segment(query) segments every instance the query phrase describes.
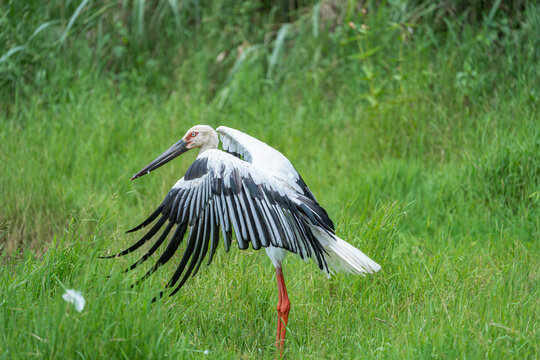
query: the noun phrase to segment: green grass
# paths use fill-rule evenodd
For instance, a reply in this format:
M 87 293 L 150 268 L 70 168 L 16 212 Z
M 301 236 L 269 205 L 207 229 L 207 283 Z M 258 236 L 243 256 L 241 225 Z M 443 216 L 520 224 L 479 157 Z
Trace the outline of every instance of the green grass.
M 0 358 L 274 358 L 277 293 L 273 267 L 264 252 L 232 250 L 226 254 L 221 246 L 211 266 L 202 268 L 176 296 L 150 304 L 171 276 L 177 257 L 138 287 L 130 287 L 146 269 L 127 274 L 121 272 L 142 254 L 102 261 L 96 257 L 124 248 L 138 237 L 124 232 L 151 213 L 196 155 L 189 152 L 149 176 L 128 183 L 129 178 L 196 124 L 225 125 L 240 129 L 279 149 L 290 159 L 337 225 L 337 233 L 383 265 L 381 272 L 365 277 L 338 275 L 329 279 L 311 263 L 289 256 L 283 268 L 292 305 L 284 356 L 291 359 L 454 358 L 532 359 L 539 357 L 540 181 L 539 54 L 540 10 L 530 5 L 513 18 L 491 11 L 477 23 L 466 22 L 471 13 L 444 23 L 431 21 L 443 9 L 418 6 L 407 10 L 387 2 L 363 16 L 354 2 L 333 18 L 324 2 L 316 7 L 320 14 L 300 10 L 289 27 L 275 26 L 256 9 L 234 8 L 221 17 L 226 2 L 202 8 L 197 1 L 183 3 L 190 11 L 180 16 L 159 1 L 146 24 L 132 8 L 121 9 L 133 28 L 112 30 L 114 15 L 101 1 L 82 11 L 62 46 L 57 45 L 77 7 L 70 3 L 59 23 L 39 33 L 52 43 L 26 42 L 39 25 L 39 3 L 20 24 L 7 14 L 0 20 L 20 30 L 3 27 L 3 53 L 21 43 L 29 46 L 0 63 L 2 79 L 0 125 L 0 247 Z M 62 299 L 63 287 L 81 290 L 88 303 L 81 314 Z M 125 30 L 129 39 L 125 55 L 112 61 L 115 36 Z M 176 26 L 185 26 L 181 45 L 168 46 Z M 138 48 L 132 47 L 140 31 L 145 39 Z M 164 41 L 153 30 L 166 26 Z M 226 51 L 224 61 L 216 62 L 217 55 Z

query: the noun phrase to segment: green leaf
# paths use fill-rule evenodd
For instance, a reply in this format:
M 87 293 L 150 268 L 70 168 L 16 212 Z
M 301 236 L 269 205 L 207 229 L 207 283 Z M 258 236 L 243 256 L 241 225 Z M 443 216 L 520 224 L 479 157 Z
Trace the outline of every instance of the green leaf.
M 355 59 L 362 60 L 367 58 L 375 54 L 383 48 L 383 46 L 377 46 L 363 53 L 361 53 L 349 56 L 350 59 Z

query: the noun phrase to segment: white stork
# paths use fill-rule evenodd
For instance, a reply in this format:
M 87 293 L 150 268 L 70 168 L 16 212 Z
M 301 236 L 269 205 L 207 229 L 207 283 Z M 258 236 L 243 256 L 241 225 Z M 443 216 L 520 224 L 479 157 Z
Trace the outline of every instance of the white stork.
M 220 227 L 226 252 L 230 250 L 233 230 L 240 249 L 247 249 L 250 243 L 253 249 L 265 248 L 266 252 L 276 269 L 279 301 L 277 306 L 278 318 L 276 344 L 282 352 L 290 306 L 281 265 L 287 252 L 294 253 L 303 259 L 312 258 L 321 270 L 329 274 L 335 271 L 345 271 L 357 274 L 374 273 L 381 267 L 359 250 L 335 235 L 333 223 L 287 158 L 279 152 L 266 144 L 240 131 L 222 126 L 215 131 L 211 126 L 199 125 L 190 129 L 184 137 L 131 178 L 135 179 L 149 173 L 190 149 L 199 148 L 199 154 L 181 179 L 174 185 L 158 208 L 141 224 L 128 232 L 139 230 L 158 219 L 148 232 L 130 248 L 108 258 L 126 255 L 137 249 L 157 234 L 161 227 L 165 228 L 154 244 L 143 257 L 127 270 L 133 269 L 155 253 L 171 231 L 176 226 L 167 246 L 155 264 L 141 279 L 145 279 L 169 260 L 177 250 L 188 229 L 187 243 L 178 267 L 166 288 L 177 286 L 170 295 L 175 294 L 190 276 L 196 274 L 205 256 L 209 255 L 207 264 L 211 263 L 218 245 Z M 217 150 L 219 141 L 217 132 L 219 131 L 224 151 Z

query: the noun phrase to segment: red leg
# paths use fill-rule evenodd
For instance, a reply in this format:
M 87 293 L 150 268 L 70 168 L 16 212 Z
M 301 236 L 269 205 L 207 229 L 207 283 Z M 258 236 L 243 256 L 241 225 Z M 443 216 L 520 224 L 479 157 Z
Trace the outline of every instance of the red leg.
M 278 317 L 277 331 L 276 340 L 276 345 L 280 351 L 281 355 L 283 352 L 283 348 L 286 332 L 286 328 L 290 307 L 290 303 L 286 289 L 282 269 L 281 267 L 276 267 L 276 275 L 278 287 L 278 293 L 279 299 L 277 307 Z

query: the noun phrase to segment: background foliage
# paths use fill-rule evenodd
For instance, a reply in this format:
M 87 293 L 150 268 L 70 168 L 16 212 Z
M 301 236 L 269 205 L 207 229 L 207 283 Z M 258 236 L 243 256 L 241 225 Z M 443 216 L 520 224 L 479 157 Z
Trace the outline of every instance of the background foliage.
M 337 276 L 328 280 L 311 264 L 288 259 L 285 270 L 293 308 L 285 356 L 292 358 L 538 358 L 540 194 L 540 125 L 538 113 L 540 73 L 540 8 L 535 2 L 475 1 L 213 1 L 140 0 L 0 1 L 0 157 L 0 241 L 3 261 L 0 273 L 0 357 L 101 358 L 199 358 L 206 349 L 210 358 L 274 358 L 276 290 L 270 264 L 264 255 L 252 251 L 220 253 L 214 263 L 189 282 L 181 294 L 152 306 L 149 301 L 167 281 L 171 268 L 164 269 L 139 287 L 129 288 L 141 273 L 125 275 L 120 271 L 138 256 L 108 262 L 98 261 L 96 256 L 122 248 L 136 238 L 122 233 L 152 210 L 196 155 L 187 154 L 151 176 L 129 184 L 127 179 L 197 123 L 232 126 L 262 139 L 287 155 L 338 225 L 338 233 L 383 265 L 383 271 L 367 278 Z M 80 315 L 60 299 L 64 287 L 81 289 L 89 304 Z

